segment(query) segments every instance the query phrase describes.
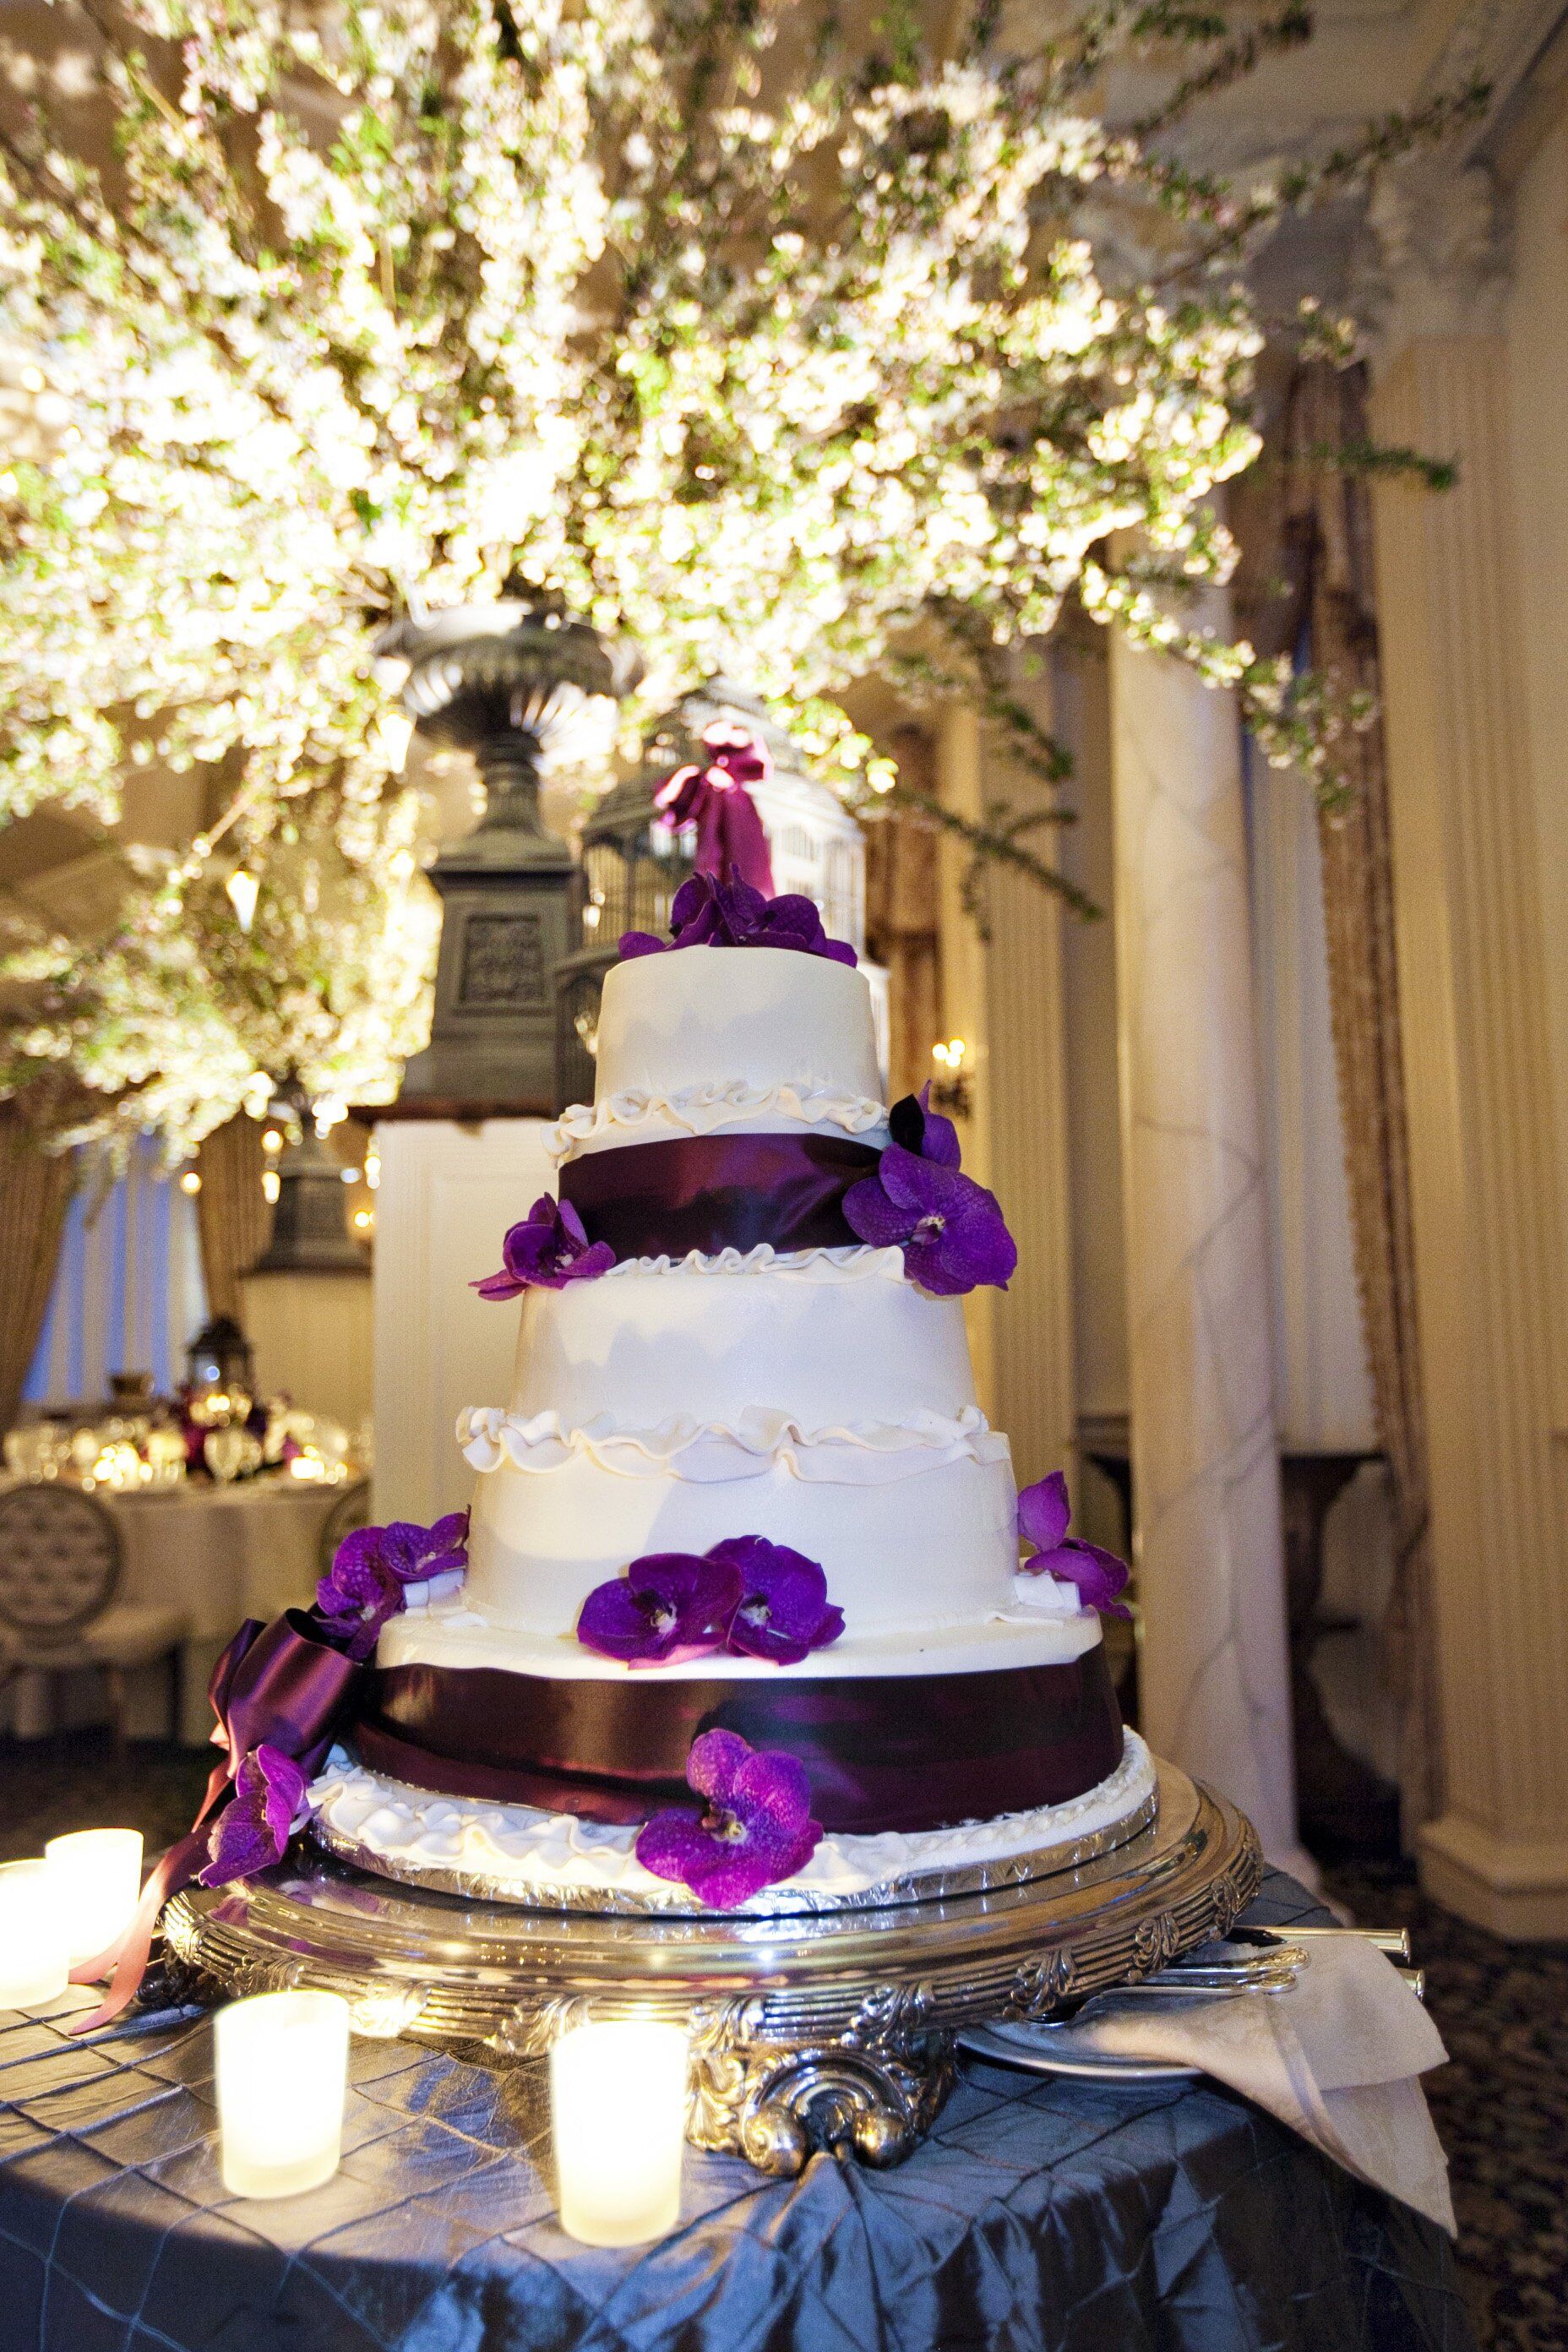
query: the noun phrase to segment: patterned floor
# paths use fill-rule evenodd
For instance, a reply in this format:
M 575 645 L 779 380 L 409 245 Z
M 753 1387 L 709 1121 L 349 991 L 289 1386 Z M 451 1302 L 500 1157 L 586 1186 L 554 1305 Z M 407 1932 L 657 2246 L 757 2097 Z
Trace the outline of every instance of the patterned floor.
M 1409 1926 L 1418 1959 L 1427 1971 L 1429 2001 L 1454 2063 L 1427 2080 L 1434 2112 L 1452 2164 L 1465 2278 L 1483 2352 L 1568 2352 L 1568 1946 L 1510 1947 L 1429 1905 L 1400 1865 L 1341 1864 L 1329 1873 L 1330 1892 L 1368 1924 Z M 117 1769 L 99 1738 L 86 1734 L 63 1742 L 0 1746 L 0 1860 L 37 1852 L 48 1835 L 108 1819 L 142 1829 L 151 1848 L 164 1844 L 186 1829 L 207 1772 L 207 1760 L 186 1750 L 141 1746 Z

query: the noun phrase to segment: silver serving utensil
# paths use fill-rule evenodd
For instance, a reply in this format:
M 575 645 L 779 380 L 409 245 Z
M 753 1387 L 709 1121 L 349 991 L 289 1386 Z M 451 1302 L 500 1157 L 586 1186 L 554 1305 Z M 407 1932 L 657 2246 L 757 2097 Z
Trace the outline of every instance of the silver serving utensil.
M 1135 1981 L 1148 1988 L 1168 1988 L 1181 1990 L 1216 1988 L 1279 1990 L 1281 1970 L 1289 1982 L 1309 1960 L 1306 1951 L 1290 1946 L 1276 1946 L 1254 1958 L 1205 1961 L 1177 1961 Z
M 1291 1924 L 1288 1927 L 1238 1926 L 1232 1929 L 1226 1940 L 1234 1944 L 1271 1948 L 1284 1941 L 1291 1944 L 1309 1939 L 1337 1939 L 1353 1937 L 1368 1943 L 1401 1963 L 1409 1964 L 1412 1958 L 1409 1931 L 1404 1928 L 1382 1929 L 1333 1926 Z
M 1055 2032 L 1076 2026 L 1093 2014 L 1152 2000 L 1165 2006 L 1194 2007 L 1261 1994 L 1269 1995 L 1288 1990 L 1297 1980 L 1297 1969 L 1293 1969 L 1260 1973 L 1247 1980 L 1191 1987 L 1175 1981 L 1149 1979 L 1109 1987 L 1090 1995 L 1069 2012 L 1047 2018 L 1015 2021 L 1033 2031 Z

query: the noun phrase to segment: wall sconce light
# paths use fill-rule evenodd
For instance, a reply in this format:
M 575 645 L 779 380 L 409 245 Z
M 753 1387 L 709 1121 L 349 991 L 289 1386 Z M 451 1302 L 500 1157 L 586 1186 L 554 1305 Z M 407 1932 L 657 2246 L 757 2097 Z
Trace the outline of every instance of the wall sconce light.
M 936 1067 L 931 1085 L 929 1099 L 932 1109 L 952 1118 L 969 1118 L 973 1108 L 972 1079 L 967 1065 L 970 1049 L 964 1038 L 955 1036 L 933 1045 L 931 1056 Z

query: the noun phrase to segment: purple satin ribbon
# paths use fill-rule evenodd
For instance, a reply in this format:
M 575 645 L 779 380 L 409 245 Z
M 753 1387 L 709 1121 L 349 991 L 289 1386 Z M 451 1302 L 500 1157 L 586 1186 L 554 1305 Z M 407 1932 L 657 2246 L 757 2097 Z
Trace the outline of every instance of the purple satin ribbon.
M 745 1252 L 763 1243 L 782 1250 L 854 1246 L 857 1239 L 843 1215 L 843 1198 L 850 1187 L 874 1170 L 880 1155 L 875 1147 L 840 1136 L 733 1133 L 671 1139 L 585 1153 L 562 1169 L 559 1195 L 577 1211 L 590 1241 L 606 1241 L 620 1258 L 716 1255 L 729 1246 Z
M 734 1730 L 758 1748 L 786 1749 L 806 1766 L 814 1814 L 828 1830 L 857 1833 L 928 1829 L 1065 1801 L 1099 1784 L 1121 1761 L 1122 1727 L 1101 1644 L 1077 1660 L 1032 1667 L 911 1677 L 773 1677 L 751 1679 L 544 1678 L 490 1669 L 411 1664 L 378 1671 L 353 1742 L 365 1764 L 442 1794 L 537 1806 L 612 1824 L 640 1822 L 665 1805 L 693 1803 L 684 1773 L 692 1740 L 715 1727 Z
M 191 1831 L 165 1852 L 148 1881 L 131 1925 L 110 1948 L 71 1969 L 73 1982 L 95 1982 L 112 1971 L 110 1988 L 98 2010 L 71 2025 L 71 2033 L 87 2032 L 112 2020 L 132 2000 L 144 1973 L 158 1917 L 166 1901 L 194 1881 L 208 1861 L 209 1817 L 223 1801 L 245 1755 L 265 1741 L 297 1759 L 308 1775 L 316 1769 L 366 1670 L 319 1639 L 309 1613 L 292 1609 L 268 1625 L 247 1619 L 212 1670 L 208 1693 L 216 1718 L 211 1742 L 225 1751 L 210 1776 L 206 1791 Z

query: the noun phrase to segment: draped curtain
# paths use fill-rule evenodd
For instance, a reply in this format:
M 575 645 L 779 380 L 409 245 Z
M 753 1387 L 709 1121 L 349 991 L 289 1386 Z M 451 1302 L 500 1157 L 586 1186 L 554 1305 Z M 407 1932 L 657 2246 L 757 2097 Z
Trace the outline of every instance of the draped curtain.
M 266 1162 L 260 1124 L 241 1113 L 208 1137 L 199 1148 L 195 1162 L 202 1184 L 196 1201 L 203 1269 L 210 1313 L 243 1322 L 241 1278 L 263 1254 L 270 1234 L 272 1213 L 260 1183 Z
M 66 1212 L 74 1184 L 75 1166 L 72 1154 L 47 1155 L 13 1107 L 0 1105 L 0 1432 L 13 1426 L 53 1286 Z
M 903 816 L 877 821 L 867 827 L 867 944 L 873 960 L 886 966 L 889 974 L 889 1099 L 915 1091 L 932 1075 L 931 1047 L 942 1034 L 938 923 L 937 836 L 932 827 Z M 935 794 L 935 750 L 924 731 L 908 727 L 898 731 L 890 744 L 904 777 L 914 788 Z
M 1379 1440 L 1389 1465 L 1395 1519 L 1396 1575 L 1393 1605 L 1384 1633 L 1385 1664 L 1399 1705 L 1401 1801 L 1406 1837 L 1441 1808 L 1441 1742 L 1431 1610 L 1426 1432 L 1417 1340 L 1407 1138 L 1400 1040 L 1400 1001 L 1394 947 L 1389 798 L 1383 730 L 1375 721 L 1340 747 L 1352 789 L 1344 805 L 1322 809 L 1320 824 L 1335 1059 L 1343 1118 L 1354 1249 Z M 1364 444 L 1367 434 L 1364 372 L 1310 367 L 1297 377 L 1287 410 L 1282 541 L 1296 578 L 1311 667 L 1377 698 L 1380 677 L 1372 569 L 1370 499 L 1363 479 L 1326 468 L 1322 453 Z

